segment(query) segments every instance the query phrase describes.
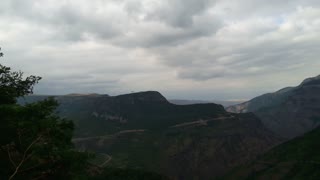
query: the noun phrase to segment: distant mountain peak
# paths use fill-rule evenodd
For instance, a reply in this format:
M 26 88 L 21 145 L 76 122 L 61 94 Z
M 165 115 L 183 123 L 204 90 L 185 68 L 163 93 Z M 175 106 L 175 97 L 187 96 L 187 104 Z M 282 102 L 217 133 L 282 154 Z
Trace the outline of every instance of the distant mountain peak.
M 143 91 L 145 92 L 140 92 L 128 94 L 116 96 L 117 99 L 128 101 L 132 101 L 149 102 L 168 102 L 166 98 L 160 93 L 156 91 Z
M 318 75 L 318 76 L 305 79 L 301 84 L 302 85 L 308 85 L 309 83 L 313 83 L 314 82 L 320 85 L 320 75 Z

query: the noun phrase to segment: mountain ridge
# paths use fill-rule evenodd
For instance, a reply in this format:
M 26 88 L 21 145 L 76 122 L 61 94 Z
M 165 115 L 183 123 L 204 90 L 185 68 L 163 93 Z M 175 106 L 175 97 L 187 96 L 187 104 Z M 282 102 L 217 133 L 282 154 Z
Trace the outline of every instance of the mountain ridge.
M 295 87 L 287 87 L 273 93 L 264 94 L 244 103 L 225 108 L 229 112 L 238 113 L 253 112 L 260 118 L 265 125 L 267 127 L 275 133 L 285 138 L 292 138 L 303 134 L 317 127 L 320 123 L 320 75 L 312 78 L 308 78 Z
M 74 141 L 78 149 L 88 150 L 107 155 L 113 158 L 107 163 L 108 167 L 136 169 L 144 169 L 148 171 L 164 174 L 173 179 L 211 179 L 222 175 L 232 168 L 249 161 L 281 141 L 278 137 L 264 127 L 260 120 L 253 113 L 235 114 L 226 112 L 223 106 L 212 103 L 206 104 L 180 105 L 170 104 L 159 92 L 150 91 L 117 96 L 61 96 L 55 97 L 60 104 L 57 111 L 60 116 L 74 121 L 75 125 Z M 34 100 L 35 97 L 26 97 L 25 101 Z

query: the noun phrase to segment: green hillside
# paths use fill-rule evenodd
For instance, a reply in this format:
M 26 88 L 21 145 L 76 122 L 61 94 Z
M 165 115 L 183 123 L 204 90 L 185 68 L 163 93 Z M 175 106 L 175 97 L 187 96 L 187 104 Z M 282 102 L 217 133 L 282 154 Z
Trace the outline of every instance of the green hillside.
M 245 166 L 236 169 L 224 179 L 245 179 L 249 180 L 254 179 L 264 179 L 287 180 L 287 179 L 294 180 L 292 179 L 301 180 L 299 179 L 308 180 L 306 179 L 313 180 L 320 179 L 320 145 L 319 141 L 320 137 L 320 127 L 311 132 L 280 145 L 274 148 L 253 162 Z
M 278 140 L 270 134 L 254 116 L 249 114 L 245 114 L 235 117 L 228 117 L 224 119 L 213 119 L 206 121 L 194 123 L 186 123 L 170 127 L 155 131 L 151 130 L 122 131 L 122 133 L 116 133 L 112 135 L 101 136 L 89 138 L 77 138 L 73 140 L 79 149 L 84 149 L 106 154 L 112 157 L 112 160 L 108 163 L 106 167 L 113 167 L 127 169 L 137 169 L 164 174 L 173 179 L 213 179 L 224 174 L 233 167 L 240 165 L 253 159 L 258 155 L 274 145 Z

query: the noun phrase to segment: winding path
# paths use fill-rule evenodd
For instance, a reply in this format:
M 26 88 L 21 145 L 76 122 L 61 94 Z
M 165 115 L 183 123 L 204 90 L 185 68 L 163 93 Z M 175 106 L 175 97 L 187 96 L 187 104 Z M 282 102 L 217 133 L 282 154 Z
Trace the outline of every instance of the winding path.
M 112 160 L 112 156 L 111 156 L 107 154 L 103 154 L 109 157 L 108 158 L 108 159 L 100 165 L 97 166 L 102 167 L 103 167 Z
M 114 134 L 102 136 L 85 137 L 83 138 L 73 138 L 72 140 L 75 144 L 75 142 L 79 142 L 84 141 L 97 139 L 98 140 L 105 138 L 115 137 L 115 136 L 131 133 L 144 132 L 147 130 L 143 129 L 135 129 L 131 130 L 126 130 L 120 131 Z
M 213 121 L 222 120 L 234 118 L 234 116 L 231 116 L 227 117 L 222 117 L 210 119 L 205 120 L 201 119 L 196 121 L 189 122 L 173 125 L 175 126 L 170 126 L 170 128 L 175 128 L 187 126 L 194 125 L 207 125 L 208 122 Z

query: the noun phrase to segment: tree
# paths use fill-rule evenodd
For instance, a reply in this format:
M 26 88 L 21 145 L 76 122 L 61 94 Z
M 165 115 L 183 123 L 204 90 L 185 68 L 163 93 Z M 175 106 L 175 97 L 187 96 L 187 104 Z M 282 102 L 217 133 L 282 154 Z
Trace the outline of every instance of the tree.
M 70 179 L 85 178 L 84 170 L 87 165 L 88 154 L 74 150 L 72 142 L 72 138 L 74 126 L 71 121 L 58 117 L 54 112 L 58 104 L 54 98 L 50 98 L 43 101 L 24 105 L 20 105 L 16 103 L 16 98 L 33 93 L 33 87 L 41 78 L 37 76 L 31 76 L 24 78 L 22 72 L 12 72 L 11 69 L 0 64 L 0 156 L 0 179 Z M 0 56 L 4 56 L 1 52 Z
M 4 56 L 3 55 L 2 51 L 1 53 L 0 51 L 0 57 Z M 1 52 L 1 48 L 0 46 L 0 50 Z
M 3 104 L 12 104 L 16 103 L 16 99 L 19 97 L 34 93 L 33 92 L 33 87 L 41 78 L 42 77 L 34 76 L 30 76 L 24 79 L 23 78 L 23 74 L 21 71 L 15 72 L 11 72 L 11 68 L 4 66 L 0 64 L 0 105 Z

